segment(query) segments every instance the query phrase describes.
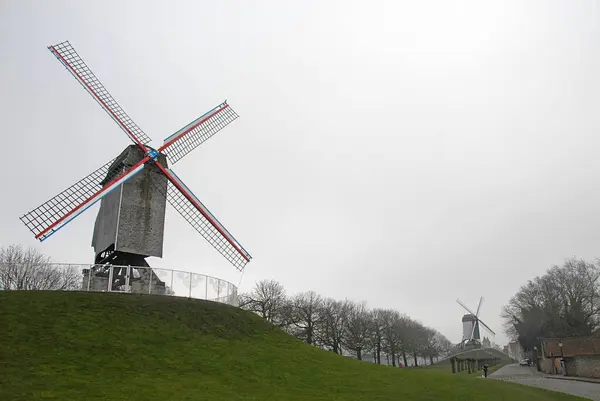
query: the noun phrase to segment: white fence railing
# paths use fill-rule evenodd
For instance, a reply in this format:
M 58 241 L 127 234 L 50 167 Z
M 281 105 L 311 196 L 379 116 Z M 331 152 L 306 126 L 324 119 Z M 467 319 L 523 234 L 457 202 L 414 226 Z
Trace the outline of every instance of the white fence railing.
M 0 290 L 52 290 L 106 292 L 139 293 L 184 297 L 209 300 L 238 306 L 237 287 L 230 282 L 210 276 L 195 273 L 169 269 L 131 266 L 68 264 L 45 264 L 1 263 L 0 268 Z

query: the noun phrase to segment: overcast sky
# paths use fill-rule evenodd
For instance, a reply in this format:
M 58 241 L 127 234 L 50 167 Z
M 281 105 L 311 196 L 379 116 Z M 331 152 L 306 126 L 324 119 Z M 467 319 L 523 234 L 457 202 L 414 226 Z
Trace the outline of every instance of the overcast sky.
M 0 1 L 0 104 L 3 168 L 0 173 L 5 195 L 0 198 L 0 245 L 17 244 L 36 247 L 59 262 L 93 263 L 91 239 L 98 204 L 40 245 L 18 218 L 119 154 L 131 142 L 45 47 L 68 39 L 129 115 L 159 146 L 167 136 L 225 99 L 241 117 L 178 163 L 174 170 L 254 257 L 243 276 L 241 291 L 248 291 L 258 279 L 276 279 L 291 293 L 310 290 L 339 299 L 366 300 L 371 307 L 394 308 L 440 330 L 453 341 L 460 341 L 462 309 L 455 301 L 457 297 L 474 308 L 483 294 L 482 319 L 498 332 L 495 342 L 506 343 L 499 315 L 501 306 L 528 280 L 573 255 L 591 260 L 600 255 L 600 144 L 599 3 L 595 1 L 275 1 L 67 1 Z M 238 284 L 241 275 L 176 213 L 168 207 L 163 259 L 150 259 L 151 265 L 216 275 Z

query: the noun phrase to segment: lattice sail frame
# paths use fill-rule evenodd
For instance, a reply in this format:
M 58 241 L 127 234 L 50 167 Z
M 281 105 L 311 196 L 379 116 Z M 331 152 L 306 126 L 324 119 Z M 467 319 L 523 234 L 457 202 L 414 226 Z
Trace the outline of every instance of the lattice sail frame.
M 144 169 L 144 163 L 139 162 L 132 166 L 121 165 L 121 168 L 110 170 L 110 167 L 117 158 L 115 158 L 57 195 L 19 218 L 32 232 L 37 240 L 43 241 L 63 227 L 98 201 Z M 101 184 L 106 181 L 106 186 Z
M 151 138 L 144 133 L 132 120 L 105 88 L 92 71 L 88 67 L 68 41 L 47 47 L 51 52 L 98 103 L 117 124 L 130 138 L 133 142 L 143 147 L 142 145 L 151 142 Z
M 239 117 L 225 101 L 167 138 L 162 146 L 157 150 L 149 149 L 144 145 L 152 140 L 137 126 L 108 92 L 67 40 L 66 42 L 47 47 L 51 52 L 128 136 L 137 145 L 144 151 L 145 157 L 134 165 L 110 170 L 110 166 L 116 159 L 112 160 L 38 207 L 19 218 L 29 228 L 38 240 L 43 241 L 113 190 L 144 169 L 146 163 L 151 163 L 165 174 L 169 180 L 167 192 L 161 191 L 173 207 L 214 247 L 231 263 L 240 270 L 252 259 L 247 252 L 177 176 L 172 170 L 163 168 L 157 160 L 159 152 L 164 153 L 173 164 Z
M 166 194 L 163 187 L 156 185 L 155 187 L 160 193 L 164 195 L 171 206 L 199 233 L 236 268 L 241 271 L 244 267 L 250 261 L 252 257 L 218 220 L 171 169 L 166 169 L 156 162 L 157 167 L 161 169 L 169 179 Z
M 165 139 L 163 146 L 158 150 L 168 156 L 169 164 L 173 165 L 182 158 L 239 117 L 231 107 L 225 102 L 224 102 L 190 123 L 172 135 Z
M 101 167 L 55 196 L 36 208 L 20 217 L 20 219 L 32 233 L 36 236 L 44 231 L 44 229 L 52 225 L 61 217 L 69 212 L 95 194 L 101 187 L 100 182 L 107 176 L 109 168 L 115 159 L 113 159 Z

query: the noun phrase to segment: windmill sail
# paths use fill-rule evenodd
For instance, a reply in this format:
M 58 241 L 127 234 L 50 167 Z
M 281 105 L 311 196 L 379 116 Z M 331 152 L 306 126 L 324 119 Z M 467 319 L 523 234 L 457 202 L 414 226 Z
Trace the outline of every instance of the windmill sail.
M 34 233 L 35 237 L 41 241 L 46 239 L 102 198 L 130 178 L 144 169 L 143 161 L 124 169 L 108 171 L 115 158 L 76 183 L 33 210 L 20 217 L 21 221 Z
M 26 226 L 36 237 L 47 228 L 51 226 L 61 217 L 89 198 L 101 188 L 102 188 L 101 181 L 107 176 L 109 168 L 115 159 L 113 159 L 101 167 L 61 192 L 41 205 L 20 217 L 20 219 Z
M 245 265 L 251 260 L 251 256 L 241 245 L 194 194 L 189 189 L 172 170 L 164 168 L 159 162 L 155 165 L 162 170 L 169 179 L 169 183 L 166 194 L 167 200 L 176 211 L 238 270 L 242 271 Z
M 227 103 L 222 103 L 179 130 L 172 135 L 165 139 L 164 143 L 157 151 L 166 154 L 171 165 L 175 163 L 208 139 L 239 117 Z
M 130 138 L 133 142 L 141 146 L 150 142 L 151 140 L 132 120 L 105 88 L 95 75 L 89 68 L 68 41 L 47 47 L 52 53 L 65 67 L 73 76 L 90 94 L 118 125 Z
M 480 319 L 478 319 L 478 323 L 482 325 L 488 331 L 493 335 L 495 336 L 496 334 L 491 328 Z

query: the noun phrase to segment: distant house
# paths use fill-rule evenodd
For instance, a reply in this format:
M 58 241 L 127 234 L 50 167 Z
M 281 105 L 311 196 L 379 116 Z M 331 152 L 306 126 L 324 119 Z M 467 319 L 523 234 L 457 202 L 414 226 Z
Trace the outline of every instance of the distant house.
M 507 348 L 507 353 L 511 359 L 518 361 L 522 360 L 524 357 L 523 349 L 518 341 L 512 341 L 508 343 Z
M 538 366 L 540 370 L 548 374 L 561 374 L 570 376 L 574 376 L 594 378 L 600 378 L 600 338 L 596 337 L 566 337 L 564 338 L 540 338 L 541 349 L 537 350 L 538 362 Z

